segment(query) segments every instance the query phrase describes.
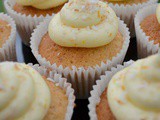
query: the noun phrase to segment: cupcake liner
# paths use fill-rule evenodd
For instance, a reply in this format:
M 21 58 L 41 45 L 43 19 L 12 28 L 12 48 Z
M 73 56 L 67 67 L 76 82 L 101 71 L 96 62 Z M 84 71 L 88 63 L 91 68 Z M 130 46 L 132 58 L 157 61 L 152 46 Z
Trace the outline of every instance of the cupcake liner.
M 34 28 L 42 21 L 45 19 L 43 18 L 50 16 L 48 13 L 46 16 L 44 16 L 42 15 L 37 17 L 37 15 L 36 15 L 32 17 L 31 15 L 27 15 L 19 13 L 17 13 L 17 12 L 13 10 L 13 6 L 16 4 L 16 0 L 5 0 L 4 4 L 7 12 L 15 21 L 17 26 L 17 29 L 21 37 L 24 44 L 29 45 L 31 34 L 32 33 Z M 53 13 L 52 16 L 54 15 Z
M 123 36 L 125 40 L 121 51 L 114 57 L 113 56 L 112 60 L 107 60 L 107 63 L 101 62 L 101 66 L 97 65 L 94 67 L 88 67 L 88 69 L 82 68 L 84 67 L 77 68 L 76 66 L 72 66 L 72 70 L 68 67 L 64 68 L 62 65 L 58 66 L 57 67 L 56 63 L 51 65 L 51 63 L 41 56 L 38 51 L 39 45 L 44 34 L 47 33 L 48 27 L 48 25 L 51 19 L 51 17 L 50 17 L 48 18 L 38 26 L 37 27 L 32 35 L 31 40 L 31 47 L 33 55 L 34 55 L 40 64 L 49 68 L 52 70 L 56 70 L 59 74 L 62 74 L 66 79 L 67 77 L 68 82 L 72 83 L 72 85 L 75 90 L 75 91 L 77 98 L 83 99 L 88 98 L 90 90 L 91 90 L 93 85 L 94 85 L 96 80 L 99 79 L 100 75 L 104 74 L 106 70 L 110 69 L 112 67 L 122 63 L 126 54 L 126 52 L 128 48 L 130 40 L 129 40 L 130 38 L 128 29 L 124 23 L 123 21 L 119 20 L 119 30 Z
M 43 76 L 47 77 L 48 80 L 54 82 L 52 83 L 56 83 L 56 85 L 60 87 L 66 92 L 66 96 L 68 97 L 68 104 L 67 111 L 65 116 L 65 120 L 71 120 L 73 112 L 74 106 L 75 106 L 74 102 L 75 100 L 74 91 L 71 87 L 71 84 L 69 83 L 67 83 L 67 79 L 66 78 L 62 78 L 62 75 L 56 73 L 58 72 L 54 71 L 48 71 L 45 67 L 41 66 L 37 65 L 39 64 L 34 65 L 31 63 L 27 64 L 37 71 Z
M 8 39 L 2 46 L 2 48 L 0 48 L 0 61 L 16 61 L 16 46 L 15 48 L 16 42 L 16 26 L 14 20 L 9 16 L 3 13 L 0 13 L 0 19 L 5 21 L 8 22 L 11 27 L 11 33 Z
M 109 82 L 114 75 L 121 70 L 127 67 L 133 63 L 133 61 L 131 60 L 127 62 L 126 62 L 122 65 L 117 65 L 117 67 L 115 68 L 111 68 L 111 71 L 106 71 L 104 76 L 103 74 L 100 78 L 101 79 L 96 81 L 96 85 L 93 86 L 93 90 L 91 92 L 91 97 L 89 99 L 89 106 L 88 104 L 89 111 L 89 115 L 91 120 L 98 120 L 96 110 L 96 106 L 100 103 L 101 97 L 100 99 L 101 95 L 107 87 L 109 83 Z
M 154 44 L 154 40 L 151 40 L 150 42 L 149 38 L 141 28 L 140 23 L 148 16 L 152 14 L 156 14 L 156 9 L 158 4 L 153 4 L 147 7 L 144 7 L 144 8 L 138 11 L 135 17 L 135 21 L 136 33 L 137 40 L 138 56 L 139 58 L 143 58 L 153 54 L 159 53 L 157 52 L 160 51 L 160 49 L 159 44 Z
M 116 12 L 117 16 L 121 18 L 127 25 L 129 28 L 131 33 L 131 37 L 135 37 L 135 32 L 134 23 L 134 19 L 135 15 L 139 9 L 145 6 L 149 6 L 154 3 L 156 3 L 159 1 L 157 0 L 148 0 L 148 2 L 145 2 L 141 4 L 139 3 L 140 4 L 126 5 L 120 4 L 122 5 L 109 3 L 109 6 Z

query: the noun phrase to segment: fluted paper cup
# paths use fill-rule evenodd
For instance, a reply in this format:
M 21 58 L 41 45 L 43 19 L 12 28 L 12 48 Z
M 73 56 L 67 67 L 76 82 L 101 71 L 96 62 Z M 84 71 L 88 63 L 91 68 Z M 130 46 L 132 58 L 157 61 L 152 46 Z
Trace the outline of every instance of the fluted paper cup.
M 47 79 L 48 80 L 54 83 L 61 88 L 66 92 L 66 96 L 68 97 L 68 104 L 67 111 L 65 116 L 65 120 L 71 120 L 73 112 L 74 106 L 75 106 L 74 102 L 75 100 L 74 91 L 71 87 L 71 84 L 69 83 L 67 83 L 67 79 L 66 78 L 62 78 L 62 75 L 56 73 L 58 72 L 54 71 L 48 71 L 45 67 L 41 66 L 37 65 L 39 64 L 34 65 L 31 63 L 27 64 L 30 66 L 41 74 L 41 75 L 46 77 Z
M 143 58 L 149 56 L 153 54 L 155 54 L 159 52 L 160 54 L 160 49 L 159 44 L 154 44 L 154 40 L 149 40 L 149 36 L 147 36 L 143 30 L 142 30 L 140 25 L 143 20 L 148 16 L 154 14 L 156 14 L 156 9 L 158 4 L 155 4 L 145 7 L 137 12 L 136 16 L 135 17 L 135 22 L 136 34 L 137 40 L 138 56 L 139 58 Z
M 15 48 L 16 42 L 16 26 L 14 21 L 11 17 L 6 14 L 2 13 L 0 13 L 0 19 L 5 21 L 8 22 L 8 23 L 11 27 L 11 32 L 9 37 L 2 46 L 2 48 L 0 48 L 0 61 L 16 61 L 16 46 Z
M 131 33 L 131 37 L 135 37 L 135 32 L 134 23 L 134 19 L 135 15 L 139 9 L 143 8 L 145 6 L 149 6 L 154 3 L 156 3 L 159 1 L 157 0 L 148 0 L 147 2 L 136 4 L 130 5 L 126 5 L 120 4 L 122 5 L 116 4 L 108 3 L 111 8 L 116 12 L 117 16 L 121 18 L 121 20 L 122 20 L 126 23 L 129 28 Z
M 66 67 L 66 68 L 61 65 L 59 66 L 58 67 L 56 63 L 52 64 L 40 55 L 38 49 L 43 36 L 47 33 L 49 23 L 52 18 L 50 17 L 47 19 L 38 26 L 37 27 L 32 35 L 31 40 L 31 46 L 32 52 L 33 54 L 40 64 L 49 68 L 52 70 L 56 70 L 59 74 L 61 74 L 72 84 L 76 94 L 77 98 L 84 99 L 89 97 L 89 93 L 95 83 L 96 79 L 97 79 L 101 76 L 100 75 L 104 74 L 104 72 L 112 67 L 122 63 L 126 54 L 129 44 L 130 40 L 129 31 L 123 21 L 119 20 L 119 30 L 122 35 L 123 35 L 124 41 L 122 49 L 116 56 L 111 59 L 113 60 L 105 60 L 108 62 L 101 62 L 101 64 L 99 67 L 98 65 L 94 67 L 88 67 L 86 70 L 83 66 L 79 68 L 75 67 L 77 66 L 72 66 L 72 68 Z

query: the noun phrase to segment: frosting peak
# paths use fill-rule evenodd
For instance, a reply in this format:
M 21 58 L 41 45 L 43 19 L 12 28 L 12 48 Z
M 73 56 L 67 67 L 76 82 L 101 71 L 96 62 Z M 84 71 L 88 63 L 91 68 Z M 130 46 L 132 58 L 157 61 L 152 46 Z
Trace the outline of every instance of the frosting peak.
M 157 19 L 160 24 L 160 4 L 158 4 L 156 12 Z
M 69 0 L 16 0 L 17 3 L 25 6 L 30 6 L 34 7 L 38 9 L 47 9 L 56 7 L 61 5 L 68 1 Z
M 127 1 L 131 1 L 129 0 L 108 0 L 110 3 L 110 1 L 115 2 Z
M 118 30 L 118 19 L 114 11 L 105 3 L 101 2 L 98 0 L 70 0 L 69 2 L 65 4 L 61 11 L 61 12 L 54 16 L 49 25 L 49 34 L 51 38 L 56 44 L 67 47 L 86 47 L 88 48 L 93 47 L 97 47 L 105 45 L 112 41 L 116 35 Z
M 143 119 L 152 120 L 156 120 L 160 119 L 160 88 L 160 59 L 160 55 L 155 55 L 145 59 L 139 60 L 127 68 L 121 71 L 114 76 L 110 82 L 108 89 L 108 94 L 109 104 L 113 113 L 118 120 L 128 119 L 129 120 L 134 120 L 134 119 L 138 120 Z M 116 101 L 121 101 L 121 104 L 120 104 Z M 125 115 L 122 114 L 125 113 Z
M 94 1 L 94 2 L 87 0 L 73 0 L 73 1 L 68 4 L 67 4 L 63 7 L 61 13 L 60 11 L 61 17 L 61 19 L 63 23 L 67 25 L 72 27 L 79 28 L 95 25 L 99 24 L 99 23 L 105 19 L 107 15 L 105 14 L 106 9 L 106 5 L 104 4 L 98 4 L 98 1 Z
M 24 64 L 8 62 L 3 62 L 5 63 L 0 63 L 0 120 L 42 120 L 45 116 L 47 112 L 50 105 L 50 100 L 51 98 L 49 89 L 45 82 L 39 73 L 30 67 Z

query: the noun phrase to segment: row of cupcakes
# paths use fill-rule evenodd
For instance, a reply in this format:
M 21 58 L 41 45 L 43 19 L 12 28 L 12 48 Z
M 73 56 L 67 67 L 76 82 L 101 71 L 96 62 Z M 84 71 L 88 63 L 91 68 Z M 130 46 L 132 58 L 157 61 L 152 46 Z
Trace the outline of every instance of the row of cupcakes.
M 151 1 L 129 0 L 131 1 L 107 1 L 112 3 L 108 4 L 113 8 L 118 16 L 128 24 L 126 21 L 126 18 L 131 18 L 129 17 L 122 18 L 123 15 L 120 15 L 116 12 L 118 12 L 125 15 L 130 15 L 130 13 L 124 13 L 124 11 L 128 11 L 126 7 L 123 12 L 118 9 L 120 9 L 121 8 L 117 8 L 118 10 L 115 10 L 117 9 L 113 7 L 113 3 L 116 7 L 118 4 L 125 7 L 128 6 L 128 7 L 132 5 L 135 6 L 135 4 L 141 5 L 141 4 L 140 3 L 146 4 L 149 6 L 142 8 L 144 9 L 139 10 L 135 18 L 135 22 L 136 34 L 138 46 L 138 54 L 139 58 L 142 58 L 147 56 L 158 52 L 159 50 L 159 40 L 158 42 L 159 36 L 158 32 L 159 28 L 159 24 L 157 19 L 155 15 L 156 13 L 156 9 L 158 4 L 154 5 L 151 4 Z M 60 11 L 60 9 L 57 10 L 57 6 L 55 9 L 54 3 L 52 10 L 46 9 L 42 8 L 36 9 L 29 6 L 25 6 L 26 4 L 29 5 L 24 1 L 13 1 L 9 0 L 5 2 L 5 6 L 8 13 L 13 17 L 16 22 L 17 27 L 19 32 L 23 32 L 20 34 L 22 38 L 22 40 L 29 42 L 31 34 L 36 25 L 46 17 L 50 15 L 51 15 L 51 11 L 54 11 L 54 14 L 52 16 L 56 13 Z M 13 34 L 13 28 L 14 30 L 16 29 L 13 24 L 14 21 L 10 19 L 10 21 L 8 21 L 9 25 L 11 21 L 12 21 L 12 33 L 10 33 L 15 35 L 15 31 Z M 59 6 L 60 4 L 61 6 L 62 9 L 62 5 L 67 1 L 63 0 L 56 3 L 55 4 Z M 10 56 L 8 54 L 5 59 L 4 53 L 5 55 L 4 51 L 1 56 L 2 56 L 1 60 L 9 59 Z M 8 18 L 4 18 L 1 14 L 1 18 L 8 20 Z M 39 17 L 42 16 L 42 15 L 46 16 L 40 19 Z M 31 19 L 32 17 L 33 15 L 35 19 L 35 20 Z M 40 20 L 36 20 L 37 16 Z M 130 25 L 133 26 L 130 28 L 134 28 L 134 25 Z M 132 20 L 128 20 L 130 21 L 134 21 L 133 18 Z M 13 60 L 14 59 L 16 58 L 12 56 Z M 135 11 L 133 8 L 129 8 Z M 149 2 L 150 3 L 145 3 L 145 2 Z M 14 54 L 12 53 L 15 57 L 15 53 Z M 23 16 L 22 18 L 19 16 Z M 13 51 L 15 52 L 15 50 L 11 50 Z M 15 39 L 15 36 L 14 38 L 11 39 Z M 146 6 L 144 5 L 142 5 L 142 6 Z M 24 6 L 22 5 L 25 4 Z M 19 14 L 17 13 L 20 12 Z M 153 22 L 154 24 L 151 23 Z
M 13 19 L 9 16 L 0 12 L 0 62 L 1 60 L 0 67 L 0 120 L 10 120 L 14 119 L 31 120 L 71 120 L 73 112 L 75 105 L 75 100 L 74 91 L 71 84 L 67 82 L 67 79 L 63 77 L 55 71 L 50 71 L 44 67 L 38 65 L 28 64 L 28 65 L 20 63 L 12 62 L 11 61 L 16 61 L 16 51 L 15 47 L 16 43 L 16 25 Z M 1 62 L 3 61 L 9 61 L 11 62 Z
M 52 70 L 56 70 L 60 74 L 67 78 L 70 83 L 72 83 L 74 89 L 78 98 L 87 98 L 91 89 L 95 82 L 100 76 L 100 75 L 104 74 L 106 70 L 110 70 L 110 68 L 122 63 L 126 54 L 129 44 L 129 33 L 128 29 L 124 23 L 116 17 L 114 12 L 108 5 L 103 2 L 96 0 L 81 1 L 77 0 L 71 0 L 64 5 L 61 11 L 52 17 L 47 17 L 34 31 L 31 38 L 31 48 L 34 55 L 40 64 Z M 25 3 L 25 0 L 20 2 Z
M 24 64 L 12 63 L 6 63 L 1 63 L 0 71 L 2 84 L 1 85 L 1 90 L 5 92 L 1 97 L 2 106 L 0 106 L 3 111 L 0 115 L 1 119 L 22 117 L 28 119 L 28 117 L 42 119 L 56 119 L 55 117 L 66 119 L 71 119 L 73 111 L 74 101 L 73 89 L 70 88 L 71 84 L 66 83 L 63 79 L 58 77 L 54 78 L 57 74 L 50 72 L 43 68 L 41 69 L 37 66 L 34 68 L 41 73 L 41 75 L 37 72 Z M 160 56 L 156 55 L 149 58 L 142 60 L 136 62 L 129 67 L 121 71 L 112 78 L 115 73 L 124 67 L 120 66 L 116 69 L 112 68 L 110 72 L 106 72 L 106 76 L 102 76 L 100 82 L 100 86 L 94 87 L 94 91 L 91 94 L 90 103 L 89 107 L 90 111 L 91 119 L 97 119 L 98 115 L 100 115 L 100 119 L 119 119 L 159 119 L 158 111 L 159 107 L 159 97 L 157 92 L 159 85 L 157 82 L 159 79 L 159 64 Z M 80 23 L 77 27 L 77 20 L 68 18 L 69 14 L 58 13 L 53 19 L 49 18 L 39 25 L 33 34 L 31 43 L 36 42 L 31 45 L 34 54 L 34 50 L 40 51 L 40 45 L 43 39 L 50 44 L 42 44 L 41 47 L 43 48 L 41 54 L 48 56 L 48 58 L 56 56 L 53 54 L 60 55 L 62 51 L 64 55 L 56 60 L 62 63 L 64 56 L 65 59 L 64 65 L 68 59 L 73 58 L 69 63 L 75 63 L 76 58 L 69 53 L 70 57 L 66 60 L 65 54 L 70 50 L 66 50 L 71 46 L 78 46 L 78 53 L 81 53 L 83 46 L 87 47 L 85 53 L 94 46 L 106 47 L 117 39 L 121 42 L 121 40 L 128 41 L 130 40 L 123 37 L 130 35 L 124 23 L 119 20 L 119 25 L 117 24 L 118 20 L 113 11 L 107 5 L 107 9 L 103 2 L 93 1 L 90 8 L 88 4 L 86 9 L 81 11 L 82 5 L 86 5 L 85 1 L 72 1 L 71 7 L 66 4 L 63 10 L 64 13 L 70 13 L 74 8 L 78 8 L 78 15 L 73 14 L 70 15 L 75 17 L 86 14 L 87 10 L 91 13 L 100 8 L 100 19 L 94 16 L 95 14 L 89 15 L 86 17 L 92 18 L 93 16 L 98 21 L 87 21 L 82 23 L 80 17 Z M 53 68 L 63 75 L 70 78 L 68 79 L 75 88 L 77 94 L 80 98 L 87 97 L 90 88 L 94 83 L 96 79 L 92 79 L 94 75 L 98 78 L 103 73 L 98 74 L 93 71 L 90 73 L 86 73 L 90 70 L 84 64 L 84 68 L 78 68 L 74 65 L 71 70 L 66 68 L 64 74 L 64 69 L 61 65 L 58 70 L 56 65 L 51 65 L 48 61 L 44 63 L 42 62 L 47 60 L 43 59 L 39 52 L 35 53 L 35 57 L 37 55 L 41 64 L 47 67 L 51 70 Z M 69 28 L 73 25 L 78 29 L 78 33 L 89 31 L 95 43 L 88 41 L 89 37 L 86 41 L 83 38 L 76 41 L 69 41 L 66 35 L 70 35 L 74 39 L 73 35 L 74 31 Z M 97 27 L 99 28 L 99 25 L 103 25 L 102 34 L 104 30 L 113 34 L 107 34 L 109 38 L 95 44 L 96 41 L 102 38 L 104 34 L 97 39 L 94 39 L 94 34 L 99 34 Z M 106 70 L 118 64 L 113 63 L 117 60 L 109 62 L 104 66 Z M 82 26 L 88 24 L 95 26 L 88 27 L 87 30 L 80 30 Z M 8 105 L 8 101 L 13 104 L 6 109 L 3 109 L 4 105 Z M 60 41 L 59 36 L 63 32 L 64 41 Z M 64 103 L 65 105 L 53 110 L 55 106 Z M 119 59 L 123 59 L 126 51 L 123 51 Z M 64 30 L 61 26 L 64 21 L 67 30 Z M 55 79 L 44 82 L 47 79 L 43 76 L 49 77 Z M 59 83 L 60 87 L 57 88 L 56 85 L 51 81 L 55 81 Z M 28 99 L 24 96 L 24 91 L 29 93 Z M 95 54 L 94 60 L 102 52 L 98 50 L 99 54 Z M 17 99 L 8 98 L 16 94 Z M 36 92 L 35 101 L 31 94 L 33 94 Z M 26 100 L 26 102 L 18 102 L 20 96 L 22 101 Z M 113 48 L 120 48 L 119 43 Z M 35 105 L 33 110 L 32 106 L 28 107 L 29 104 Z M 81 60 L 84 54 L 77 58 Z M 18 92 L 16 91 L 18 88 L 23 90 Z M 56 30 L 61 30 L 58 35 Z M 17 110 L 14 115 L 12 110 Z M 109 30 L 105 28 L 107 23 Z M 91 7 L 94 7 L 92 5 L 96 5 L 96 9 Z M 57 89 L 55 93 L 54 92 L 53 88 Z M 52 46 L 56 47 L 55 51 L 52 47 Z M 104 18 L 107 22 L 103 23 Z M 128 62 L 125 66 L 132 63 Z M 103 71 L 102 69 L 98 69 L 100 72 Z M 21 87 L 17 86 L 22 83 Z M 126 42 L 128 46 L 130 42 Z M 50 54 L 54 50 L 55 53 Z M 102 44 L 105 40 L 105 45 Z M 64 52 L 61 49 L 65 48 Z M 69 21 L 76 21 L 74 23 Z M 95 68 L 91 65 L 90 65 L 93 69 Z M 84 69 L 83 73 L 80 72 Z M 70 31 L 68 33 L 68 27 Z M 126 49 L 129 47 L 123 47 Z M 83 78 L 87 76 L 87 79 Z M 34 83 L 40 83 L 35 85 Z M 51 106 L 53 102 L 54 106 Z M 49 31 L 48 28 L 48 23 L 49 25 Z M 80 43 L 75 43 L 80 41 Z M 107 11 L 107 14 L 104 12 Z M 89 44 L 85 43 L 89 42 Z M 60 28 L 62 29 L 55 29 Z
M 59 74 L 55 71 L 49 71 L 44 67 L 37 65 L 30 64 L 26 65 L 21 63 L 9 62 L 1 62 L 4 61 L 16 61 L 16 25 L 13 19 L 9 16 L 0 12 L 0 62 L 1 60 L 0 67 L 0 120 L 10 120 L 14 119 L 31 120 L 71 120 L 75 104 L 74 101 L 75 101 L 74 90 L 71 88 L 72 84 L 68 83 L 66 78 L 64 78 Z
M 74 91 L 71 84 L 67 82 L 67 79 L 63 77 L 55 71 L 49 71 L 44 67 L 37 65 L 30 64 L 26 65 L 21 63 L 10 62 L 12 61 L 16 61 L 16 25 L 14 21 L 11 17 L 6 14 L 0 13 L 0 62 L 1 60 L 0 67 L 0 120 L 10 120 L 14 119 L 31 120 L 71 120 L 73 112 L 75 105 L 75 100 Z M 11 61 L 9 62 L 1 62 L 3 61 Z
M 63 6 L 69 0 L 36 0 L 32 1 L 20 0 L 6 0 L 5 3 L 5 7 L 8 13 L 14 18 L 17 25 L 17 28 L 23 41 L 26 45 L 29 45 L 30 38 L 34 28 L 42 21 L 47 17 L 50 16 L 52 16 L 60 11 Z M 130 30 L 132 38 L 133 37 L 135 36 L 134 23 L 134 17 L 137 11 L 141 8 L 145 6 L 152 5 L 150 4 L 158 2 L 158 0 L 114 0 L 113 0 L 100 0 L 107 3 L 113 8 L 113 9 L 116 13 L 118 17 L 119 17 L 126 23 Z
M 49 17 L 41 23 L 37 27 L 34 31 L 31 38 L 31 46 L 32 52 L 40 64 L 52 70 L 58 71 L 58 73 L 63 75 L 73 86 L 75 90 L 77 98 L 88 98 L 90 91 L 98 78 L 105 73 L 106 70 L 110 70 L 111 67 L 114 67 L 118 64 L 122 64 L 128 48 L 130 40 L 128 28 L 126 26 L 123 21 L 119 20 L 116 16 L 113 10 L 106 4 L 98 0 L 89 1 L 85 0 L 83 1 L 75 0 L 71 0 L 64 5 L 60 12 L 54 15 L 54 17 Z M 141 38 L 141 43 L 138 42 L 138 53 L 142 52 L 144 55 L 146 51 L 145 49 L 154 50 L 153 54 L 147 51 L 147 55 L 145 57 L 148 55 L 154 54 L 158 52 L 151 46 L 148 48 L 140 48 L 143 50 L 139 50 L 139 46 L 143 46 L 147 44 L 147 43 L 144 44 L 144 38 L 140 37 L 137 37 L 137 42 Z M 137 32 L 137 33 L 141 35 L 145 35 L 143 33 Z M 147 30 L 152 34 L 153 30 Z M 149 29 L 147 22 L 145 26 Z M 157 16 L 154 20 L 158 21 Z M 143 9 L 148 9 L 148 6 L 145 8 Z M 139 13 L 137 13 L 136 20 Z M 135 28 L 138 29 L 140 25 Z M 157 47 L 159 50 L 159 43 Z M 159 26 L 159 24 L 159 23 L 155 25 Z M 154 9 L 158 9 L 157 7 Z
M 65 78 L 62 78 L 61 75 L 57 74 L 53 71 L 48 71 L 46 68 L 31 64 L 27 65 L 20 63 L 6 62 L 2 62 L 0 65 L 0 109 L 1 107 L 0 115 L 0 119 L 5 120 L 16 119 L 29 120 L 71 120 L 73 112 L 75 96 L 73 95 L 74 91 L 71 87 L 71 84 L 67 83 Z M 143 59 L 139 60 L 135 62 L 131 61 L 128 62 L 111 69 L 111 71 L 106 71 L 104 75 L 97 81 L 97 85 L 93 86 L 93 91 L 91 91 L 91 96 L 89 99 L 89 113 L 91 120 L 140 120 L 144 119 L 151 120 L 159 120 L 159 109 L 160 107 L 159 102 L 160 98 L 159 94 L 160 66 L 160 54 Z

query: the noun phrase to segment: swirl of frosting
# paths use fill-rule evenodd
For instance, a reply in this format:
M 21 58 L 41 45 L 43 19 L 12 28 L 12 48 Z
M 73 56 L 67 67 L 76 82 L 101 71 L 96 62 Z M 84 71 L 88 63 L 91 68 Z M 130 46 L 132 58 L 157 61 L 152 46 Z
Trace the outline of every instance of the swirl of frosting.
M 158 4 L 156 12 L 156 16 L 159 23 L 160 23 L 160 4 Z
M 86 47 L 88 48 L 93 47 L 97 47 L 105 45 L 112 41 L 116 35 L 118 30 L 118 19 L 114 11 L 105 3 L 101 2 L 98 0 L 70 0 L 69 2 L 65 4 L 60 13 L 56 14 L 50 22 L 48 31 L 51 39 L 57 44 L 61 46 L 70 47 Z
M 17 3 L 25 6 L 30 6 L 34 7 L 38 9 L 48 9 L 56 7 L 61 5 L 68 1 L 69 0 L 16 0 Z
M 113 2 L 119 2 L 126 1 L 130 1 L 128 0 L 108 0 L 110 3 L 110 1 Z
M 42 120 L 45 116 L 50 106 L 51 97 L 49 89 L 47 85 L 40 74 L 36 71 L 30 67 L 24 64 L 8 62 L 3 62 L 5 63 L 0 63 L 0 120 Z
M 150 120 L 159 120 L 160 118 L 160 94 L 159 90 L 160 86 L 160 55 L 155 55 L 148 58 L 141 60 L 138 61 L 129 67 L 121 71 L 114 76 L 110 82 L 108 88 L 108 94 L 107 94 L 110 107 L 113 113 L 117 120 L 143 120 L 141 119 Z

